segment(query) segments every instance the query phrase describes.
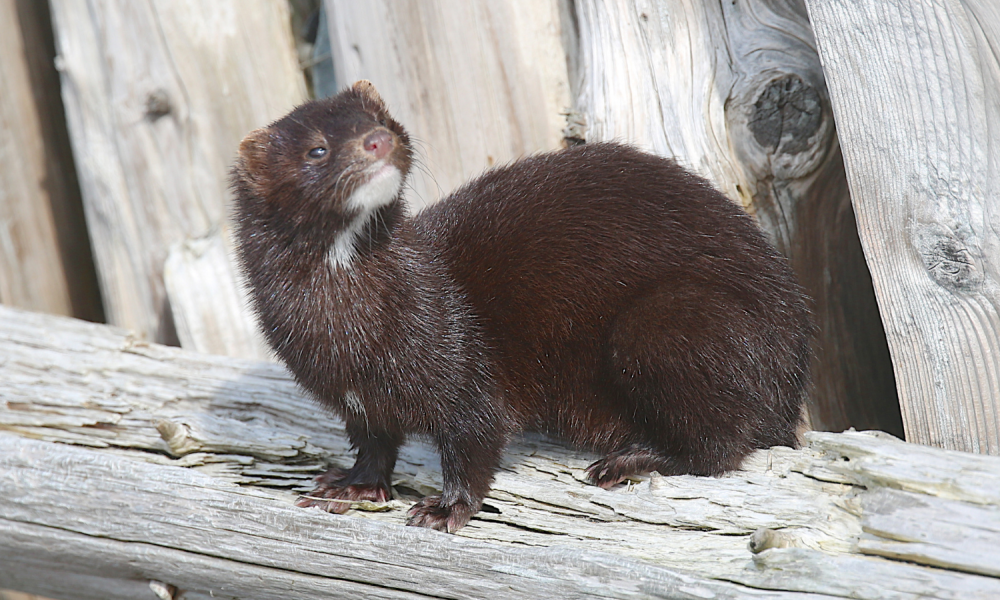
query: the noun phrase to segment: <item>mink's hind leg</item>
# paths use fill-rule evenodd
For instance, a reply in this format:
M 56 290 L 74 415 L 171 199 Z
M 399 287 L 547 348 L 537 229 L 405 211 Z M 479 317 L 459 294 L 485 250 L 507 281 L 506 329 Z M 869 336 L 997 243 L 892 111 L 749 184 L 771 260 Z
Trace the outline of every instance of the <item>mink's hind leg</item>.
M 654 450 L 635 444 L 611 453 L 590 465 L 587 469 L 590 480 L 597 486 L 608 489 L 623 481 L 630 476 L 643 474 L 656 471 L 663 475 L 676 475 L 688 473 L 683 466 L 673 458 L 662 454 Z
M 677 273 L 663 279 L 670 283 L 640 298 L 616 316 L 608 337 L 605 372 L 621 418 L 632 422 L 637 435 L 604 449 L 613 453 L 592 466 L 590 473 L 597 485 L 610 486 L 626 476 L 652 470 L 674 474 L 716 475 L 738 468 L 747 454 L 758 448 L 777 443 L 794 444 L 802 391 L 790 382 L 797 360 L 788 349 L 796 334 L 795 325 L 779 325 L 759 306 L 744 300 L 748 295 L 691 274 Z
M 403 437 L 401 433 L 369 430 L 367 424 L 350 418 L 347 423 L 347 430 L 352 443 L 359 450 L 354 466 L 350 469 L 332 468 L 316 478 L 317 486 L 312 493 L 299 499 L 295 505 L 302 507 L 318 506 L 328 512 L 343 513 L 351 508 L 351 503 L 360 501 L 385 502 L 391 498 L 391 477 Z

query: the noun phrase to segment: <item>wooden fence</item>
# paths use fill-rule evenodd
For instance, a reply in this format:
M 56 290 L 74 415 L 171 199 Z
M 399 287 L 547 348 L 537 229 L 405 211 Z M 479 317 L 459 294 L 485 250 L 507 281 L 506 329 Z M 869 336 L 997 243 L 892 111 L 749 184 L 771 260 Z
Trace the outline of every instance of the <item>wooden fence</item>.
M 370 78 L 417 141 L 421 167 L 412 175 L 408 200 L 416 211 L 487 167 L 572 142 L 622 139 L 676 159 L 709 179 L 754 216 L 793 266 L 813 298 L 821 331 L 816 342 L 815 387 L 807 405 L 814 430 L 877 429 L 942 448 L 1000 455 L 1000 5 L 992 0 L 758 0 L 712 3 L 681 0 L 370 0 L 325 0 L 318 46 L 293 36 L 291 5 L 301 25 L 320 0 L 177 2 L 160 0 L 0 0 L 0 303 L 112 324 L 133 331 L 135 343 L 159 342 L 208 353 L 267 360 L 232 266 L 227 220 L 226 172 L 242 135 L 276 118 L 308 96 L 303 67 L 329 56 L 335 88 Z M 0 429 L 13 428 L 21 403 L 50 405 L 56 392 L 40 385 L 34 400 L 0 389 Z M 80 424 L 74 443 L 102 446 L 102 425 Z M 0 356 L 0 386 L 23 375 Z M 60 336 L 67 331 L 61 321 L 42 321 Z M 312 79 L 317 89 L 328 89 L 326 71 Z M 335 458 L 347 450 L 324 436 Z M 161 449 L 179 460 L 194 450 Z

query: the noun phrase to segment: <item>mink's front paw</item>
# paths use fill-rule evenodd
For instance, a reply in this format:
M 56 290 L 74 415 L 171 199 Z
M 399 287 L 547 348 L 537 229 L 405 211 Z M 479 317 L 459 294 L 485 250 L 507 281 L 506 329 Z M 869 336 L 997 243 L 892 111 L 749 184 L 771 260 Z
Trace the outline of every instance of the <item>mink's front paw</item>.
M 472 516 L 478 512 L 479 508 L 462 501 L 457 501 L 447 506 L 441 506 L 441 496 L 428 496 L 416 503 L 408 512 L 409 518 L 406 525 L 412 526 L 425 527 L 449 533 L 453 533 L 468 523 Z
M 350 483 L 350 471 L 337 468 L 332 468 L 316 478 L 318 486 L 309 495 L 300 497 L 295 504 L 300 507 L 308 507 L 317 506 L 328 512 L 342 514 L 348 511 L 353 503 L 364 501 L 379 503 L 387 502 L 391 497 L 391 493 L 387 486 L 381 484 L 361 483 Z

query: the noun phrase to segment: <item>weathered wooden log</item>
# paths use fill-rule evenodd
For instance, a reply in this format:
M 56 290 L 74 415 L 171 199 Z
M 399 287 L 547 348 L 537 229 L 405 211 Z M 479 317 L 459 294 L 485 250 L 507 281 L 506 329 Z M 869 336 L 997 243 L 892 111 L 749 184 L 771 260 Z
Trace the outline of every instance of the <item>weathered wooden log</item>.
M 815 390 L 808 407 L 813 428 L 839 431 L 851 426 L 902 433 L 890 361 L 869 276 L 859 244 L 823 75 L 803 3 L 767 0 L 714 3 L 672 1 L 633 4 L 597 0 L 578 0 L 575 4 L 579 30 L 577 109 L 588 141 L 624 139 L 690 166 L 751 212 L 780 250 L 788 256 L 802 284 L 814 299 L 819 329 L 813 373 Z
M 562 142 L 563 114 L 571 104 L 560 4 L 557 0 L 431 0 L 420 2 L 326 0 L 335 77 L 341 89 L 359 79 L 371 79 L 393 114 L 412 134 L 418 150 L 419 165 L 408 179 L 410 205 L 416 210 L 440 198 L 489 166 L 535 152 L 558 148 Z
M 440 489 L 436 454 L 420 442 L 407 445 L 395 470 L 394 499 L 386 506 L 361 506 L 344 516 L 295 508 L 291 501 L 327 463 L 350 464 L 349 447 L 341 425 L 301 394 L 279 365 L 200 354 L 144 342 L 121 330 L 0 307 L 0 557 L 0 587 L 73 598 L 151 598 L 149 584 L 183 592 L 185 598 L 543 597 L 791 598 L 807 592 L 810 598 L 992 598 L 1000 595 L 1000 459 L 918 446 L 880 435 L 809 433 L 808 449 L 776 448 L 753 455 L 739 472 L 720 478 L 648 476 L 608 491 L 586 484 L 584 468 L 593 457 L 538 436 L 522 437 L 510 450 L 482 513 L 455 536 L 403 526 L 405 509 L 417 495 Z
M 142 338 L 169 342 L 175 338 L 161 272 L 170 245 L 189 237 L 199 237 L 221 224 L 227 192 L 227 172 L 239 141 L 248 131 L 278 117 L 304 98 L 304 87 L 290 38 L 287 3 L 281 0 L 256 1 L 251 8 L 235 0 L 199 3 L 105 0 L 94 2 L 68 0 L 52 3 L 64 101 L 109 322 L 132 328 Z
M 59 95 L 58 76 L 52 63 L 53 53 L 47 3 L 18 0 L 1 0 L 0 5 L 0 129 L 0 259 L 0 302 L 29 309 L 95 320 L 102 320 L 102 310 L 82 212 L 82 208 Z
M 861 238 L 874 280 L 894 364 L 907 439 L 953 449 L 1000 454 L 1000 58 L 1000 8 L 990 0 L 923 0 L 853 1 L 807 0 L 829 85 Z

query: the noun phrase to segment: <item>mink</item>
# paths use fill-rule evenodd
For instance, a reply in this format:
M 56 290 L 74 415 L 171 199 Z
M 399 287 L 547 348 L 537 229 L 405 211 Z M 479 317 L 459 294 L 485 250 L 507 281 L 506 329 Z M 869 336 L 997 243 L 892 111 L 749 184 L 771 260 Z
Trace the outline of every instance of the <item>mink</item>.
M 593 143 L 531 156 L 491 170 L 414 216 L 407 215 L 402 192 L 414 159 L 410 138 L 368 81 L 360 81 L 335 97 L 309 102 L 243 139 L 232 174 L 237 253 L 265 338 L 301 386 L 343 419 L 357 458 L 351 469 L 331 469 L 317 478 L 317 490 L 297 503 L 344 513 L 353 500 L 387 501 L 399 446 L 411 435 L 427 436 L 441 453 L 442 494 L 423 498 L 410 509 L 408 524 L 455 532 L 480 510 L 508 441 L 520 431 L 541 431 L 604 456 L 588 468 L 589 479 L 605 489 L 641 473 L 717 475 L 737 468 L 751 451 L 776 445 L 795 446 L 803 399 L 807 392 L 813 324 L 807 301 L 785 259 L 770 245 L 751 217 L 705 181 L 672 161 L 620 143 Z

